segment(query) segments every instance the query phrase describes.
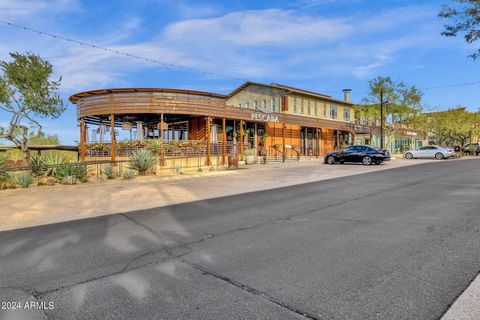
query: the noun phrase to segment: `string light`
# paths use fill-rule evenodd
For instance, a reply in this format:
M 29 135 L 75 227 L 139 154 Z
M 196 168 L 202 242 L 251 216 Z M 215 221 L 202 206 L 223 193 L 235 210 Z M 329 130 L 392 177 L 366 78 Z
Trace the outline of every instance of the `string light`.
M 164 67 L 168 68 L 172 68 L 199 73 L 211 76 L 227 79 L 239 81 L 248 81 L 248 80 L 227 75 L 198 69 L 196 68 L 189 67 L 170 63 L 166 63 L 152 58 L 148 58 L 126 52 L 105 47 L 82 41 L 77 40 L 59 35 L 47 32 L 42 31 L 24 26 L 1 20 L 0 19 L 0 23 L 13 27 L 53 38 L 69 42 L 75 43 L 82 46 L 87 46 L 99 50 L 101 50 L 128 57 L 149 62 L 158 64 Z
M 199 73 L 220 78 L 246 82 L 251 81 L 250 80 L 231 76 L 190 67 L 170 63 L 166 63 L 156 59 L 144 57 L 126 52 L 101 46 L 86 42 L 77 40 L 56 34 L 51 33 L 31 28 L 26 26 L 20 25 L 6 21 L 0 19 L 0 23 L 13 27 L 41 35 L 51 37 L 51 38 L 65 41 L 75 43 L 82 46 L 87 46 L 96 49 L 136 59 L 158 64 L 166 68 L 170 68 L 177 69 Z M 476 81 L 474 82 L 468 82 L 449 85 L 420 88 L 420 90 L 424 90 L 424 91 L 468 86 L 479 85 L 480 81 Z M 352 90 L 352 94 L 362 94 L 367 95 L 370 93 Z M 322 92 L 329 93 L 342 93 L 342 91 L 336 91 L 322 90 Z

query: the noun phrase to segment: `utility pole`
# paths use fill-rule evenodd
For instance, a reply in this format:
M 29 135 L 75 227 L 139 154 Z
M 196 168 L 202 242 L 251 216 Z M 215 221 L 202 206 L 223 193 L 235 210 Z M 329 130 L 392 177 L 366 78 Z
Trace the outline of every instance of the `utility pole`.
M 383 116 L 384 110 L 384 105 L 383 94 L 383 90 L 381 90 L 380 93 L 380 136 L 381 134 L 380 141 L 380 148 L 383 149 L 384 149 L 384 114 Z

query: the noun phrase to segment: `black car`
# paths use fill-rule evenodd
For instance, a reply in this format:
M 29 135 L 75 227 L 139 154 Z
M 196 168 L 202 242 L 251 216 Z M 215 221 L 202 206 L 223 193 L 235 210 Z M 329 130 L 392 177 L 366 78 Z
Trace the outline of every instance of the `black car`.
M 341 151 L 337 152 L 333 152 L 326 154 L 324 162 L 327 164 L 331 164 L 349 162 L 356 162 L 366 164 L 364 165 L 378 164 L 384 161 L 390 161 L 390 155 L 388 151 L 382 149 L 369 146 L 361 145 L 353 145 L 347 147 Z

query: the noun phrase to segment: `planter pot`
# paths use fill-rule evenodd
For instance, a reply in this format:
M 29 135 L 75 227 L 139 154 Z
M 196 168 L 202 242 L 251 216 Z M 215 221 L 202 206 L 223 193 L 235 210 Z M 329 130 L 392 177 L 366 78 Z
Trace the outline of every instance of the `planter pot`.
M 246 159 L 246 164 L 248 165 L 255 164 L 257 159 L 256 156 L 247 156 Z
M 238 165 L 245 165 L 246 163 L 247 162 L 243 160 L 239 160 L 238 163 Z

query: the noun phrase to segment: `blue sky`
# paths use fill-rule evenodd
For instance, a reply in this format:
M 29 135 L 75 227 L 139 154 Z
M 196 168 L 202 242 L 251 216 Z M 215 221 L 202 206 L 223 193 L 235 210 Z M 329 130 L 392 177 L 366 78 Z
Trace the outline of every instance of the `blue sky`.
M 0 0 L 0 19 L 168 63 L 265 83 L 277 82 L 325 93 L 340 98 L 342 88 L 353 88 L 352 96 L 353 102 L 360 102 L 368 88 L 368 80 L 382 74 L 424 88 L 479 81 L 480 62 L 466 57 L 479 47 L 463 43 L 461 38 L 445 38 L 440 35 L 444 22 L 436 17 L 441 4 L 446 1 L 354 0 L 240 1 L 168 0 L 102 0 Z M 0 25 L 0 60 L 8 59 L 8 51 L 31 51 L 37 53 L 51 61 L 57 74 L 63 77 L 61 92 L 67 104 L 67 110 L 62 117 L 54 121 L 45 121 L 45 132 L 59 135 L 64 143 L 72 143 L 79 138 L 74 106 L 67 101 L 68 96 L 83 90 L 113 87 L 169 87 L 195 89 L 226 94 L 243 82 L 239 80 L 226 79 L 205 74 L 170 68 L 61 41 Z M 430 107 L 442 109 L 462 105 L 474 111 L 480 107 L 478 96 L 480 85 L 425 90 L 424 103 Z M 8 121 L 7 115 L 0 113 L 0 125 Z

